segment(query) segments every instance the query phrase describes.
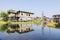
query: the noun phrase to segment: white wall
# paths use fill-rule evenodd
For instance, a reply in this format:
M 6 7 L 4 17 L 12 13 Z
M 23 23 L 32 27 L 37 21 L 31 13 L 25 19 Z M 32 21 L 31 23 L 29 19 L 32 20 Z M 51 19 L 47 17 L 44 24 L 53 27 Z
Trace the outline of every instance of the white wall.
M 10 16 L 9 17 L 15 16 L 16 15 L 12 13 L 8 15 Z
M 20 21 L 21 19 L 24 20 L 33 20 L 31 19 L 33 16 L 31 13 L 30 16 L 26 16 L 26 12 L 25 14 L 24 12 L 23 15 L 21 15 L 22 13 L 19 14 L 20 16 L 20 20 L 19 18 Z

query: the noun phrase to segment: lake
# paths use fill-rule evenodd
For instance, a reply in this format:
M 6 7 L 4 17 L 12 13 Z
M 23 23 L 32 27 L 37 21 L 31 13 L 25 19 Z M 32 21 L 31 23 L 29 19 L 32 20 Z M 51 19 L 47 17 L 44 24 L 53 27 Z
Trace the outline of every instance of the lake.
M 56 28 L 49 27 L 40 25 L 32 24 L 6 24 L 4 25 L 0 25 L 0 40 L 60 40 L 60 29 Z

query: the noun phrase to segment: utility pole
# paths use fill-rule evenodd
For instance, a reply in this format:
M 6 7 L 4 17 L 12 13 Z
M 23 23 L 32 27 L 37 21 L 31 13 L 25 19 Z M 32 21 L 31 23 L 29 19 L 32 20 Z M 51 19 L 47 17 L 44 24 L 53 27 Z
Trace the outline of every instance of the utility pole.
M 41 21 L 42 19 L 42 26 L 44 23 L 44 12 L 42 10 L 42 16 Z
M 42 26 L 41 30 L 42 32 L 42 36 L 44 39 L 44 27 L 45 29 L 44 20 L 44 12 L 42 10 L 42 20 L 41 18 L 42 22 L 41 24 Z

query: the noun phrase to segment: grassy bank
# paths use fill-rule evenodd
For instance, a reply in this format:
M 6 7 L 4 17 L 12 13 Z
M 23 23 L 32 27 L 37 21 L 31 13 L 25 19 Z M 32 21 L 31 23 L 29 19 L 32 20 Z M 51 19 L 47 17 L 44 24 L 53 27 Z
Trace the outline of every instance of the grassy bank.
M 32 24 L 34 22 L 9 22 L 12 24 Z
M 4 24 L 8 23 L 4 21 L 0 21 L 0 25 Z
M 55 22 L 49 22 L 51 23 L 47 23 L 46 26 L 55 28 L 57 23 Z
M 41 20 L 34 20 L 34 23 L 37 24 L 41 24 Z
M 8 23 L 15 24 L 33 24 L 31 23 L 37 24 L 41 24 L 41 21 L 39 20 L 34 20 L 34 21 L 22 22 L 16 22 L 10 21 L 8 22 L 4 21 L 0 21 L 0 24 L 8 24 L 6 23 L 10 24 Z
M 9 23 L 14 24 L 32 24 L 34 22 L 14 22 L 10 21 L 8 22 L 4 21 L 0 21 L 0 25 Z

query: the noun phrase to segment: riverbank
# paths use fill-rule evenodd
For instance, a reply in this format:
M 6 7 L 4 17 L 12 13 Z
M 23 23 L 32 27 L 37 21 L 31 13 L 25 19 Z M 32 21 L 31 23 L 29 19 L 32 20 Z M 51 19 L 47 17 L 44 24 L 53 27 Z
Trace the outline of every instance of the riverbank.
M 34 22 L 9 22 L 12 24 L 32 24 Z
M 35 20 L 33 21 L 22 22 L 18 22 L 8 21 L 0 21 L 1 26 L 3 24 L 8 24 L 6 23 L 11 24 L 34 24 L 32 23 L 37 24 L 41 24 L 41 21 L 39 20 Z
M 0 25 L 6 24 L 8 23 L 4 21 L 0 21 Z
M 49 22 L 51 23 L 47 23 L 46 26 L 55 28 L 57 24 L 56 22 Z

